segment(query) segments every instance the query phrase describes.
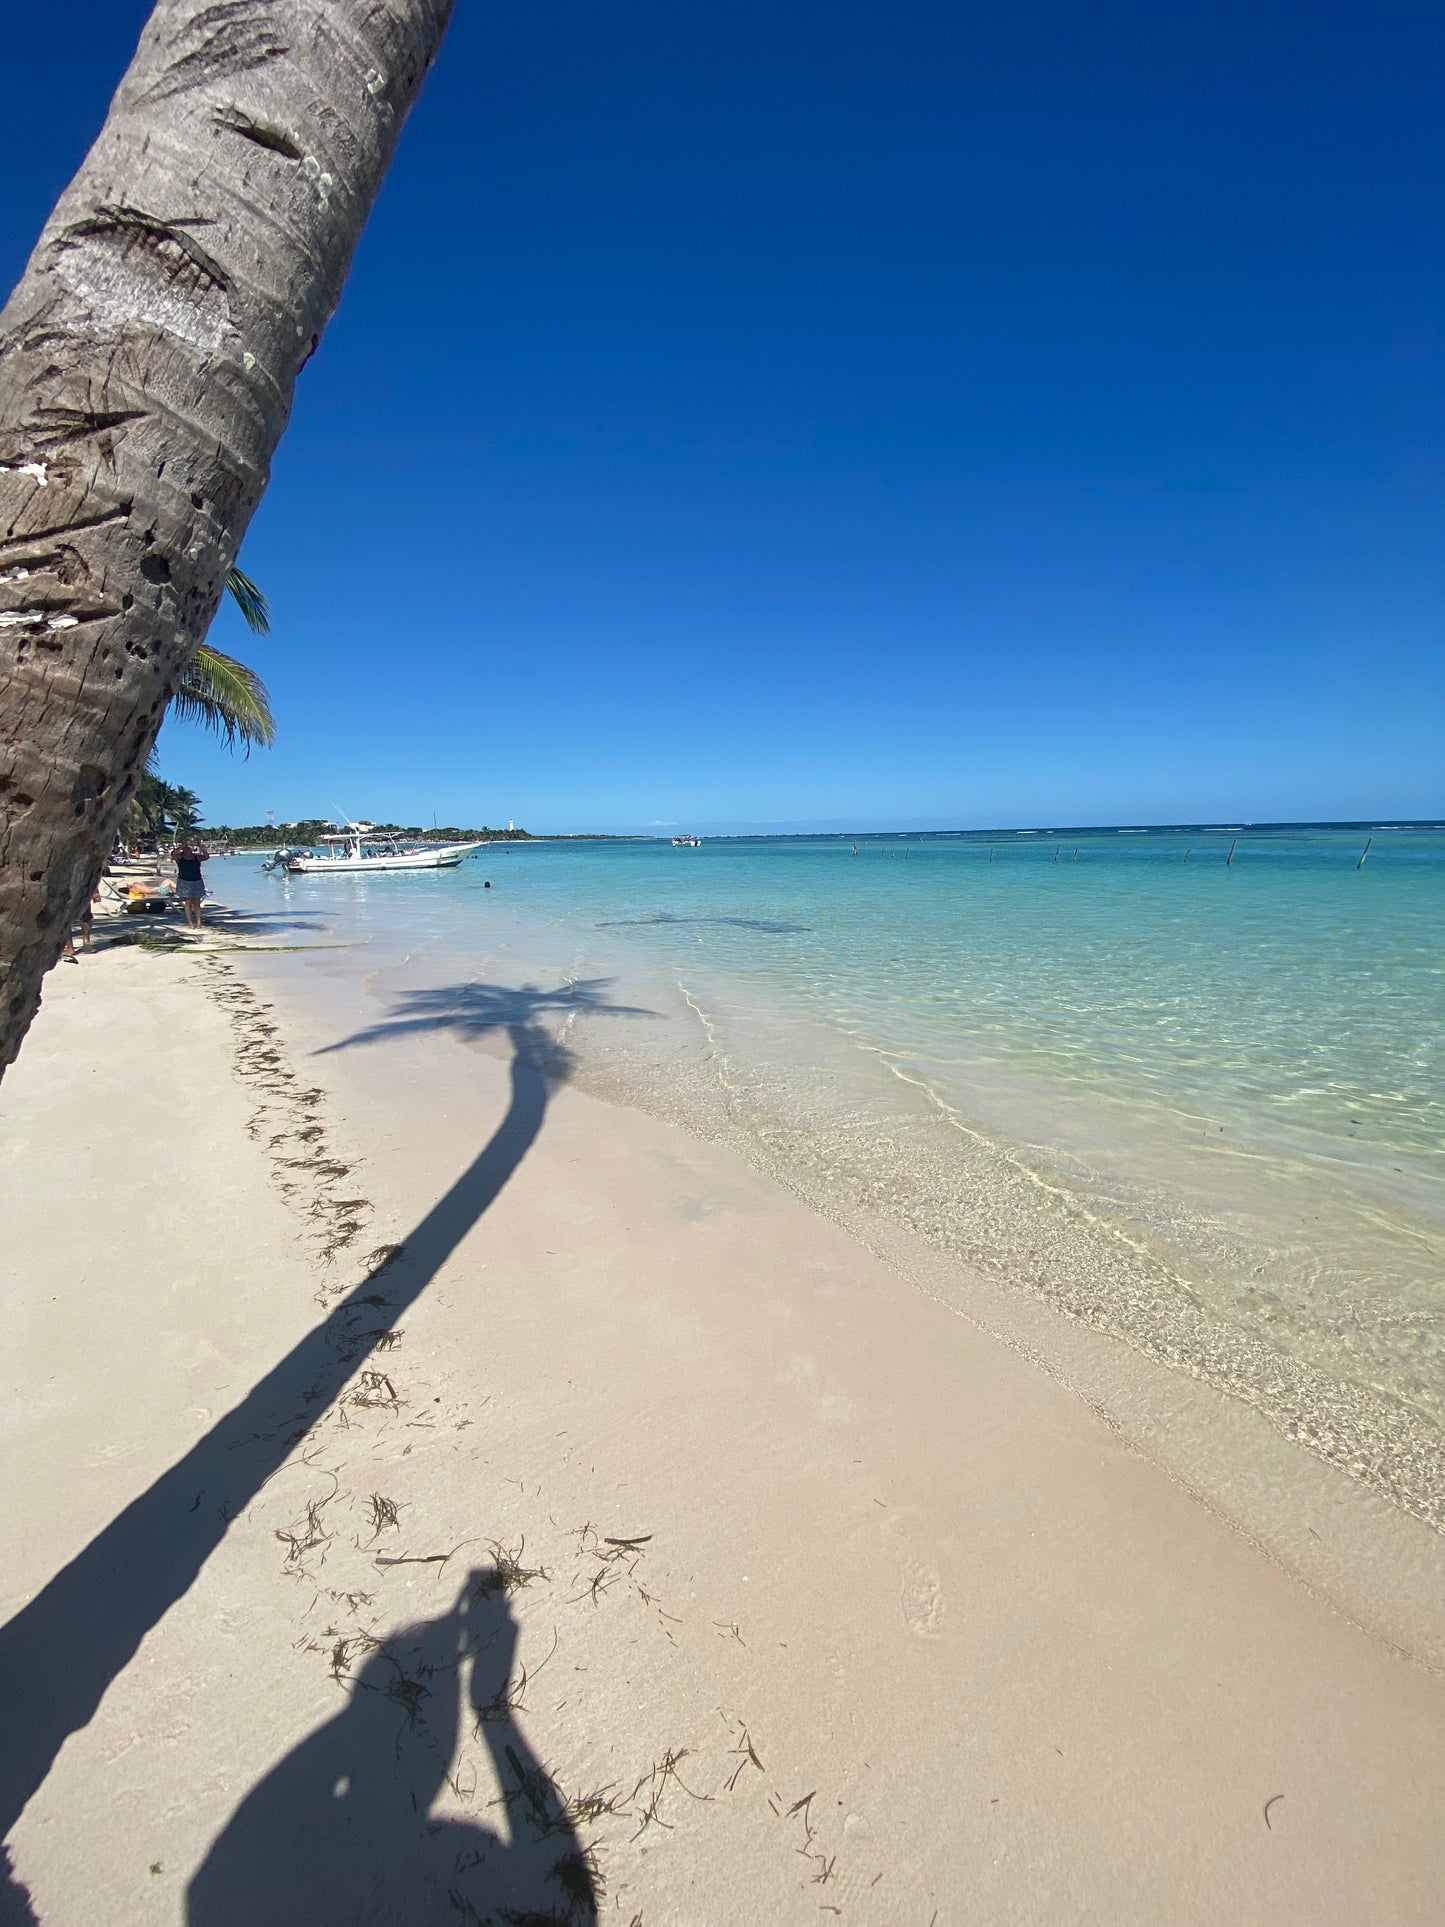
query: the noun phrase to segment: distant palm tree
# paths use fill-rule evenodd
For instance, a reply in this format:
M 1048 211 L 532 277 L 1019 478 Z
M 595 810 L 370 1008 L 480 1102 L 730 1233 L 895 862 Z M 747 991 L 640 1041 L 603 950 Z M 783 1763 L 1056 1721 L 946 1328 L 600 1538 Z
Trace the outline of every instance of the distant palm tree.
M 199 828 L 202 821 L 199 796 L 193 791 L 184 787 L 170 788 L 169 799 L 169 814 L 171 823 L 178 838 L 184 840 L 192 837 Z
M 123 831 L 126 841 L 133 844 L 158 843 L 164 838 L 168 827 L 168 813 L 172 792 L 171 787 L 148 768 L 138 779 L 128 809 Z
M 123 835 L 128 842 L 143 844 L 163 842 L 173 833 L 183 838 L 194 834 L 202 822 L 200 799 L 194 791 L 167 783 L 152 770 L 146 769 L 138 778 L 123 827 Z

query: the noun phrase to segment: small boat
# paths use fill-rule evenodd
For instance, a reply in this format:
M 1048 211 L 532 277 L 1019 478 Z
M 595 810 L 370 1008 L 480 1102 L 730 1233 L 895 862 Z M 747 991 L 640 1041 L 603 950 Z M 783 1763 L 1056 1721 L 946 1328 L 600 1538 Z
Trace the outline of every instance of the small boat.
M 700 847 L 701 839 L 693 834 L 676 836 L 671 841 L 673 847 L 688 847 L 693 848 Z
M 280 848 L 268 866 L 291 874 L 367 873 L 452 868 L 483 845 L 483 840 L 453 845 L 408 843 L 391 834 L 377 832 L 365 825 L 350 825 L 343 831 L 327 834 L 320 840 L 327 846 L 323 854 Z

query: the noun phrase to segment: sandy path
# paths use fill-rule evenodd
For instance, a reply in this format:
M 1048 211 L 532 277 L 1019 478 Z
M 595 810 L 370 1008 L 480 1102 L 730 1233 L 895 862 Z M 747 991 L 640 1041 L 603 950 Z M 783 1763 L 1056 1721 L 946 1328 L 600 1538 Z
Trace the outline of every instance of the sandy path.
M 325 1031 L 265 958 L 239 960 L 279 1019 L 211 965 L 122 951 L 63 973 L 0 1100 L 10 1314 L 4 1373 L 6 1611 L 39 1594 L 24 1651 L 83 1681 L 87 1632 L 141 1610 L 140 1643 L 14 1827 L 13 1851 L 45 1927 L 100 1921 L 586 1919 L 589 1881 L 605 1920 L 675 1927 L 731 1922 L 1425 1923 L 1445 1914 L 1439 1791 L 1445 1759 L 1445 1685 L 1312 1597 L 1027 1361 L 901 1282 L 891 1269 L 721 1149 L 508 1066 L 494 1009 L 483 1049 L 440 1031 L 314 1057 L 368 1012 L 334 1005 Z M 117 1533 L 104 1581 L 66 1589 L 65 1563 L 219 1421 L 222 1443 L 197 1478 Z M 334 1374 L 274 1383 L 274 1422 L 229 1438 L 223 1417 L 321 1317 L 316 1292 L 333 1304 Z M 196 1533 L 198 1577 L 163 1585 L 172 1545 Z M 359 1253 L 404 1240 L 406 1253 L 367 1284 Z

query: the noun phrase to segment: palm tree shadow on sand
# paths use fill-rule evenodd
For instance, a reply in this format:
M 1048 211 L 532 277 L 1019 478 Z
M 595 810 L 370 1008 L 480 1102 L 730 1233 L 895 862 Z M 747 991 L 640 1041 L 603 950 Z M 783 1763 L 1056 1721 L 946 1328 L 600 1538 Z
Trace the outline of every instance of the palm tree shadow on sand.
M 303 1742 L 245 1797 L 189 1886 L 187 1927 L 254 1927 L 261 1922 L 306 1922 L 308 1927 L 403 1927 L 430 1922 L 497 1922 L 523 1927 L 591 1927 L 597 1918 L 598 1882 L 591 1854 L 581 1846 L 563 1799 L 526 1743 L 507 1702 L 518 1635 L 499 1572 L 488 1567 L 471 1572 L 450 1613 L 400 1631 L 350 1680 L 346 1707 Z M 451 1774 L 462 1726 L 465 1671 L 467 1708 L 494 1766 L 506 1834 L 461 1818 L 432 1818 L 431 1809 Z
M 467 1041 L 502 1035 L 509 1040 L 513 1054 L 562 1082 L 571 1071 L 571 1058 L 565 1046 L 565 1033 L 575 1018 L 594 1015 L 642 1018 L 657 1015 L 648 1009 L 611 1003 L 606 996 L 610 978 L 574 979 L 552 990 L 528 982 L 516 987 L 474 983 L 403 992 L 387 1017 L 316 1053 L 320 1055 L 445 1030 Z M 547 1019 L 563 1018 L 561 1037 L 547 1028 Z
M 4 1840 L 47 1775 L 67 1737 L 91 1721 L 106 1692 L 168 1610 L 184 1596 L 236 1517 L 301 1444 L 389 1327 L 414 1304 L 516 1171 L 541 1129 L 552 1090 L 570 1074 L 571 1057 L 548 1023 L 572 1014 L 646 1017 L 653 1012 L 608 1002 L 605 979 L 546 988 L 464 984 L 407 994 L 390 1017 L 327 1049 L 376 1044 L 427 1030 L 450 1030 L 468 1039 L 503 1034 L 511 1046 L 510 1099 L 506 1113 L 485 1147 L 407 1237 L 383 1272 L 365 1274 L 315 1327 L 188 1451 L 111 1521 L 0 1630 L 0 1842 Z M 27 1894 L 0 1846 L 0 1927 L 34 1922 Z

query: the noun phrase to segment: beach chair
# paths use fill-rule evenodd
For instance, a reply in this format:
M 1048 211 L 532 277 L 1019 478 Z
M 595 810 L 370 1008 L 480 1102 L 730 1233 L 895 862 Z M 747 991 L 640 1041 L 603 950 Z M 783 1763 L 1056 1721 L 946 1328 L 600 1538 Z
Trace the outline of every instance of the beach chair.
M 154 884 L 132 881 L 126 885 L 123 894 L 124 907 L 127 914 L 164 915 L 177 901 L 174 882 L 163 880 Z

